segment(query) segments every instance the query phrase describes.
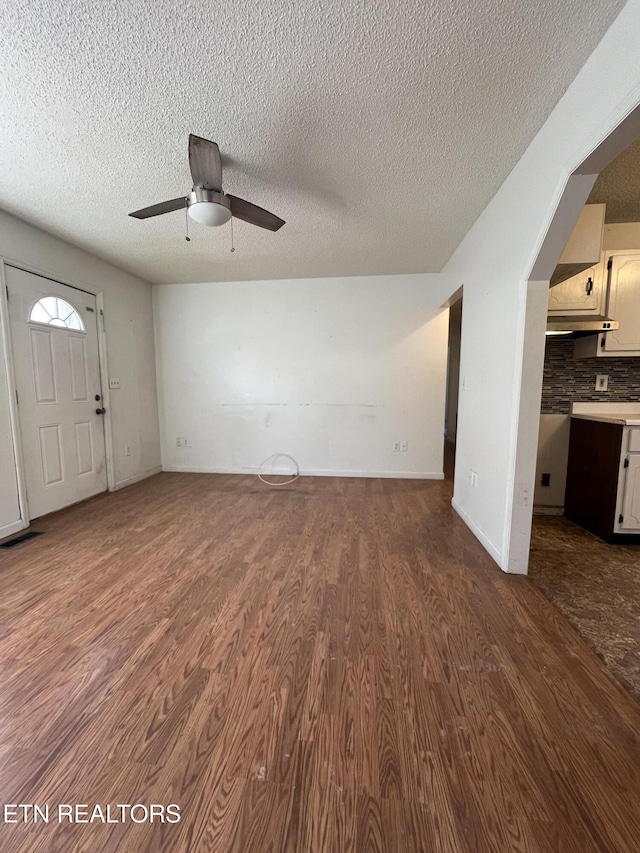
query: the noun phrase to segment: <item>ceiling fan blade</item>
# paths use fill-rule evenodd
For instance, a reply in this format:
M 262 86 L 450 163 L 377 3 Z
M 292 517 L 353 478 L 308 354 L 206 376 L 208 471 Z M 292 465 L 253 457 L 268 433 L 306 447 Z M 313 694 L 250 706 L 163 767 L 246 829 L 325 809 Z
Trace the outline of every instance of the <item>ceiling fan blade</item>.
M 249 223 L 275 232 L 279 230 L 286 222 L 272 213 L 258 206 L 237 197 L 227 194 L 227 198 L 230 200 L 231 212 L 233 216 Z
M 186 205 L 186 197 L 182 197 L 162 202 L 136 211 L 129 214 L 129 216 L 140 219 L 144 219 L 174 211 L 179 209 L 183 209 Z
M 216 143 L 194 135 L 189 134 L 189 161 L 194 187 L 198 186 L 219 192 L 222 188 L 222 166 L 220 152 Z

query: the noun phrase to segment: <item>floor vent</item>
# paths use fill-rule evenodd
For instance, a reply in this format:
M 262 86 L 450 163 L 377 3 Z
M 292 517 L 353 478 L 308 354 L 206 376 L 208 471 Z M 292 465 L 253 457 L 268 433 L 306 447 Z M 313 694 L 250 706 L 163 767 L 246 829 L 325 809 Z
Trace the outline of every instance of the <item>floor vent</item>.
M 30 531 L 3 543 L 0 543 L 0 548 L 11 548 L 20 544 L 28 540 L 43 534 L 44 532 Z

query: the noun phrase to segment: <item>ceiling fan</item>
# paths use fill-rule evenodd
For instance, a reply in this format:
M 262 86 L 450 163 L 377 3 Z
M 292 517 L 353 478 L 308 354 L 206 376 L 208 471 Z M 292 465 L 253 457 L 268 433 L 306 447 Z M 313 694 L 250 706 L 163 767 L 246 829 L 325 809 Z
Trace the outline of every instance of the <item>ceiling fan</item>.
M 190 218 L 202 225 L 217 226 L 225 224 L 232 216 L 252 224 L 275 232 L 285 224 L 284 220 L 258 206 L 237 197 L 225 194 L 222 189 L 222 166 L 219 148 L 215 142 L 190 134 L 189 139 L 189 162 L 193 183 L 192 191 L 186 196 L 166 201 L 132 212 L 129 216 L 139 219 L 144 219 L 181 209 L 187 208 Z

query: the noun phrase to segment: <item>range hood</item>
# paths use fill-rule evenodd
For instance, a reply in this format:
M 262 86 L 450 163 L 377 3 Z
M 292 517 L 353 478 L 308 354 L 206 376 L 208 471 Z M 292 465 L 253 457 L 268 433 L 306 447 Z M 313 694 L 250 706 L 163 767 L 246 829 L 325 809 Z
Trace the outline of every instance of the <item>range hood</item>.
M 554 316 L 547 317 L 547 334 L 567 334 L 574 333 L 575 337 L 587 334 L 601 333 L 619 329 L 619 322 L 604 316 L 569 316 Z

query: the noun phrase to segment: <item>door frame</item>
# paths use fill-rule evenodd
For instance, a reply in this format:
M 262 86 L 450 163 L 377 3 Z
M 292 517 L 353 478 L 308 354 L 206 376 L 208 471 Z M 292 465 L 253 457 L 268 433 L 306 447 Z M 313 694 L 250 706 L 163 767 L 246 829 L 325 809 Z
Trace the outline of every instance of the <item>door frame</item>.
M 17 389 L 13 348 L 11 338 L 7 292 L 6 266 L 11 266 L 95 296 L 97 312 L 98 361 L 103 402 L 106 412 L 103 419 L 107 482 L 107 491 L 114 491 L 115 479 L 110 399 L 109 394 L 107 337 L 105 325 L 104 296 L 102 291 L 94 290 L 84 282 L 77 281 L 72 278 L 7 255 L 0 255 L 0 343 L 5 358 L 7 383 L 9 396 L 9 410 L 21 521 L 13 532 L 27 528 L 30 523 L 26 486 L 24 459 L 17 402 Z

